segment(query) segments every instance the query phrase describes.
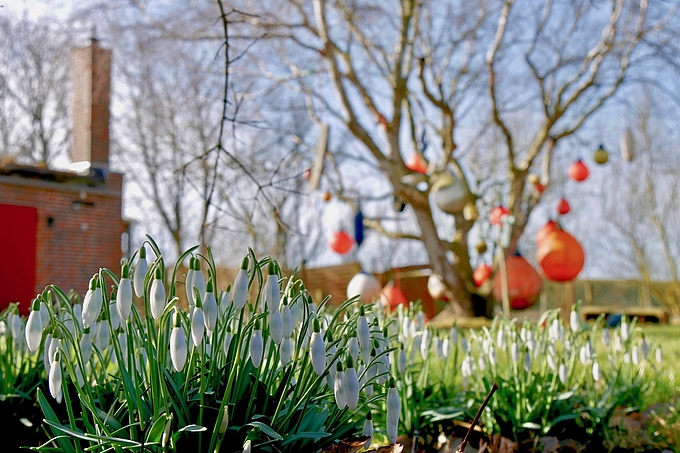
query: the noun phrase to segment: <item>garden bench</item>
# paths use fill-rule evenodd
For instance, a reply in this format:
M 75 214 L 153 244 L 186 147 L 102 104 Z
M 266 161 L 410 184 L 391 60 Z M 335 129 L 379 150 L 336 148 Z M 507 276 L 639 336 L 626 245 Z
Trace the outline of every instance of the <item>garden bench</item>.
M 640 322 L 649 322 L 663 324 L 667 324 L 669 316 L 667 312 L 663 308 L 657 307 L 632 307 L 610 306 L 581 306 L 580 311 L 583 321 L 597 318 L 601 314 L 609 315 L 612 314 L 623 314 L 629 317 L 637 317 Z

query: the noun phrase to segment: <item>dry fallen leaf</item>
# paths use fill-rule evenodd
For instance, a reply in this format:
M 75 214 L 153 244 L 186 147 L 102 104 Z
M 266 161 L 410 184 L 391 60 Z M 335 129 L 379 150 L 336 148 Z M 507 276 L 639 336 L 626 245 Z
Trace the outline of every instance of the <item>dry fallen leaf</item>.
M 403 449 L 404 449 L 403 445 L 397 443 L 391 445 L 380 447 L 377 449 L 367 450 L 366 453 L 372 452 L 383 453 L 402 453 Z
M 322 451 L 322 453 L 353 453 L 357 451 L 362 448 L 369 439 L 369 436 L 359 436 L 340 440 L 338 443 L 327 449 Z

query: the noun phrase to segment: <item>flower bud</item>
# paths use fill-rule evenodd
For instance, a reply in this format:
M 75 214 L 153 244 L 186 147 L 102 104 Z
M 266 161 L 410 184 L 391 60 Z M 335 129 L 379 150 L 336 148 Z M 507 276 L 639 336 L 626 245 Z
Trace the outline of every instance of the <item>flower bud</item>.
M 210 332 L 214 331 L 217 323 L 218 309 L 216 298 L 213 289 L 212 281 L 208 281 L 204 295 L 204 298 L 202 302 L 202 308 L 204 316 L 204 324 L 206 329 Z
M 639 349 L 637 345 L 633 345 L 631 352 L 631 355 L 632 363 L 637 366 L 640 362 L 640 358 Z
M 655 359 L 657 363 L 657 364 L 661 364 L 663 361 L 663 352 L 661 348 L 659 347 L 657 347 L 655 353 Z
M 358 342 L 356 334 L 356 332 L 352 332 L 350 333 L 350 337 L 348 340 L 347 346 L 349 354 L 355 362 L 357 361 L 359 354 L 359 349 Z
M 347 405 L 344 389 L 344 385 L 345 381 L 344 376 L 345 374 L 343 370 L 342 363 L 338 361 L 334 384 L 334 394 L 337 406 L 340 410 L 344 409 Z
M 48 381 L 48 385 L 50 393 L 55 400 L 56 400 L 57 404 L 61 403 L 63 394 L 62 391 L 62 371 L 60 361 L 57 359 L 52 362 Z
M 626 321 L 625 316 L 621 321 L 621 337 L 624 342 L 628 340 L 629 336 L 629 325 Z
M 97 276 L 95 274 L 90 281 L 90 286 L 84 298 L 82 309 L 82 324 L 84 328 L 90 327 L 100 314 L 103 303 L 103 299 Z
M 558 375 L 560 382 L 564 385 L 566 385 L 567 377 L 567 369 L 565 364 L 561 363 L 559 366 Z
M 99 350 L 102 354 L 108 347 L 110 343 L 110 331 L 109 326 L 107 322 L 101 322 L 98 327 L 95 339 L 95 344 Z
M 123 264 L 122 277 L 119 281 L 117 295 L 117 307 L 121 320 L 127 320 L 131 314 L 132 302 L 132 288 L 130 279 L 128 278 L 129 272 L 129 268 L 127 264 Z
M 365 307 L 361 306 L 357 323 L 357 334 L 359 345 L 362 350 L 370 349 L 371 346 L 370 341 L 370 333 L 367 319 L 365 315 L 364 308 Z
M 145 278 L 148 271 L 148 264 L 146 258 L 146 252 L 144 244 L 139 251 L 139 257 L 137 265 L 134 269 L 133 278 L 133 285 L 135 293 L 138 298 L 142 298 L 144 294 L 145 287 L 144 289 Z
M 610 333 L 608 328 L 604 328 L 602 331 L 602 342 L 605 347 L 609 347 L 610 345 Z
M 256 320 L 253 332 L 251 338 L 249 349 L 251 359 L 254 367 L 257 368 L 261 365 L 263 356 L 263 340 L 262 333 L 260 329 L 259 321 Z
M 368 450 L 372 442 L 374 431 L 372 417 L 371 412 L 369 411 L 363 425 L 362 432 L 362 436 L 367 436 L 369 438 L 363 447 Z
M 248 276 L 247 271 L 248 263 L 248 259 L 249 258 L 245 257 L 242 263 L 241 269 L 238 272 L 234 282 L 233 293 L 233 304 L 236 309 L 243 309 L 246 303 L 247 298 L 248 294 Z
M 407 362 L 406 354 L 404 348 L 402 343 L 399 352 L 397 363 L 397 369 L 400 375 L 401 375 L 405 372 L 406 368 Z
M 525 353 L 524 362 L 524 368 L 527 373 L 531 372 L 532 366 L 531 354 L 528 352 Z
M 275 344 L 280 345 L 283 338 L 283 327 L 282 314 L 278 310 L 274 312 L 270 312 L 270 317 L 269 321 L 270 333 L 271 337 Z
M 601 372 L 599 364 L 597 361 L 594 361 L 592 369 L 592 375 L 595 382 L 599 381 L 601 378 Z
M 359 384 L 357 374 L 351 356 L 348 356 L 347 361 L 347 368 L 345 371 L 344 376 L 343 389 L 346 403 L 348 408 L 353 410 L 357 407 L 359 396 Z
M 165 291 L 162 279 L 161 280 L 162 274 L 161 269 L 157 267 L 155 273 L 155 277 L 152 283 L 150 293 L 150 302 L 151 314 L 154 319 L 160 319 L 165 307 L 166 302 L 165 299 Z
M 264 287 L 263 298 L 263 302 L 267 310 L 272 313 L 279 312 L 280 296 L 280 292 L 279 279 L 276 273 L 276 266 L 272 261 L 269 265 L 268 274 Z
M 575 333 L 581 330 L 581 323 L 579 315 L 575 310 L 572 310 L 570 314 L 570 326 L 571 330 Z
M 82 357 L 83 362 L 83 366 L 88 363 L 91 357 L 93 347 L 92 342 L 91 336 L 89 330 L 91 329 L 85 329 L 80 339 L 79 346 Z
M 170 352 L 171 360 L 174 368 L 177 372 L 181 372 L 186 362 L 187 354 L 187 342 L 185 334 L 180 322 L 180 316 L 176 308 L 173 317 L 173 327 L 170 336 Z
M 641 345 L 641 349 L 642 355 L 644 359 L 647 359 L 649 355 L 650 349 L 645 337 L 643 336 Z
M 283 304 L 281 309 L 282 327 L 282 334 L 283 338 L 290 338 L 295 327 L 295 317 L 293 312 L 291 308 L 288 304 L 286 299 L 284 298 Z
M 229 350 L 231 342 L 232 342 L 233 336 L 229 327 L 227 327 L 227 331 L 224 336 L 223 347 L 223 351 L 226 357 L 229 354 Z
M 202 341 L 204 334 L 205 328 L 205 324 L 203 310 L 199 305 L 201 300 L 199 300 L 197 305 L 194 307 L 193 312 L 191 319 L 191 336 L 193 343 L 196 347 L 199 347 Z
M 43 329 L 43 325 L 39 307 L 42 305 L 38 299 L 35 299 L 27 321 L 25 332 L 25 337 L 28 348 L 31 352 L 35 352 L 39 348 L 42 337 Z
M 284 338 L 281 343 L 280 350 L 280 360 L 282 365 L 288 364 L 292 359 L 293 355 L 294 341 L 290 338 Z

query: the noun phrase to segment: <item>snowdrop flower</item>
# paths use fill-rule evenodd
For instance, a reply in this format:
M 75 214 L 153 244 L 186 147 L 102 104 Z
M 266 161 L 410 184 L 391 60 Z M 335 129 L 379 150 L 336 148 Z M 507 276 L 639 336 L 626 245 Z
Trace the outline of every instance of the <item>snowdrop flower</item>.
M 322 375 L 326 366 L 326 353 L 324 341 L 321 333 L 320 332 L 320 325 L 319 320 L 315 318 L 313 322 L 313 331 L 310 343 L 310 349 L 311 359 L 314 371 L 318 376 Z
M 159 266 L 155 271 L 155 277 L 151 286 L 150 295 L 150 305 L 152 317 L 157 320 L 160 319 L 165 307 L 165 291 L 162 278 L 162 272 Z
M 120 345 L 121 353 L 124 363 L 127 367 L 128 359 L 127 340 L 127 336 L 125 332 L 121 331 L 118 335 L 118 340 Z
M 223 345 L 223 351 L 226 357 L 228 355 L 231 342 L 232 342 L 233 336 L 233 335 L 231 331 L 231 327 L 228 325 L 226 328 L 226 332 L 224 336 Z
M 145 247 L 143 244 L 139 251 L 139 257 L 137 265 L 134 269 L 133 278 L 133 283 L 134 291 L 138 298 L 142 298 L 144 294 L 145 287 L 144 289 L 145 278 L 148 271 L 148 264 L 146 258 L 146 252 Z
M 130 317 L 132 305 L 132 289 L 131 282 L 129 278 L 129 265 L 125 263 L 122 267 L 121 278 L 118 285 L 117 298 L 117 309 L 121 319 L 126 320 Z
M 347 360 L 347 367 L 344 373 L 344 381 L 342 385 L 346 404 L 348 408 L 352 410 L 356 408 L 359 400 L 359 384 L 357 375 L 352 358 L 348 355 Z
M 8 323 L 10 327 L 10 332 L 12 336 L 15 340 L 20 338 L 22 335 L 22 328 L 23 330 L 22 320 L 20 316 L 14 313 L 10 313 L 8 317 Z
M 179 313 L 176 307 L 173 316 L 173 327 L 170 336 L 170 352 L 171 360 L 174 368 L 177 372 L 181 372 L 186 362 L 187 354 L 187 342 L 184 330 L 181 326 Z
M 404 316 L 401 322 L 401 336 L 400 341 L 404 342 L 409 338 L 411 337 L 411 320 L 408 316 Z
M 601 378 L 601 372 L 599 364 L 597 361 L 594 361 L 592 369 L 592 374 L 594 381 L 598 382 Z
M 46 373 L 49 377 L 50 365 L 51 362 L 49 353 L 51 344 L 53 340 L 52 336 L 49 332 L 46 336 L 45 341 L 43 345 L 43 362 Z
M 57 404 L 61 403 L 63 394 L 62 391 L 62 371 L 60 362 L 58 357 L 55 357 L 55 360 L 51 364 L 49 377 L 48 381 L 48 385 L 50 393 L 55 400 L 56 400 Z
M 357 324 L 357 334 L 359 345 L 362 350 L 370 349 L 371 345 L 370 340 L 370 333 L 367 319 L 365 315 L 365 311 L 363 306 L 360 306 L 358 319 Z
M 362 436 L 366 436 L 370 438 L 367 441 L 364 445 L 364 448 L 367 449 L 369 448 L 372 442 L 374 431 L 371 412 L 369 411 L 367 414 L 366 419 L 363 425 L 362 432 Z
M 621 338 L 617 332 L 615 331 L 613 336 L 614 338 L 614 350 L 619 352 L 623 350 L 622 341 L 621 343 Z
M 424 313 L 423 311 L 419 311 L 416 315 L 416 326 L 418 330 L 424 330 L 424 325 L 425 327 L 424 320 Z
M 456 327 L 455 326 L 450 329 L 449 334 L 449 340 L 450 344 L 453 348 L 457 347 L 458 341 L 458 331 Z
M 481 355 L 478 358 L 477 363 L 478 361 L 478 366 L 481 371 L 485 371 L 487 369 L 485 357 Z
M 61 346 L 61 339 L 55 338 L 54 337 L 50 344 L 48 355 L 48 359 L 50 363 L 50 364 L 55 361 L 57 352 L 62 349 Z
M 248 294 L 248 275 L 247 271 L 248 267 L 248 257 L 245 257 L 242 262 L 241 268 L 237 274 L 234 282 L 232 302 L 235 308 L 239 310 L 244 308 Z
M 460 343 L 462 352 L 465 353 L 471 352 L 471 349 L 468 341 L 465 336 L 461 336 L 460 339 Z
M 399 421 L 401 405 L 399 396 L 396 388 L 395 387 L 394 379 L 390 376 L 389 388 L 387 394 L 386 401 L 387 411 L 386 415 L 387 427 L 386 425 L 387 431 L 388 441 L 392 444 L 396 442 L 398 425 Z
M 558 375 L 560 382 L 564 385 L 566 385 L 567 377 L 567 369 L 565 364 L 561 363 L 559 366 Z
M 244 442 L 243 453 L 251 453 L 251 440 L 246 440 L 245 444 Z
M 590 349 L 587 343 L 580 348 L 579 357 L 579 359 L 582 365 L 585 365 L 591 362 L 591 353 Z
M 229 416 L 228 405 L 225 405 L 223 410 L 223 414 L 222 419 L 220 423 L 219 432 L 220 434 L 224 434 L 226 431 L 228 427 L 229 423 Z
M 343 385 L 345 380 L 344 377 L 344 372 L 342 364 L 339 360 L 336 367 L 336 372 L 333 390 L 336 402 L 339 409 L 344 409 L 347 405 L 344 389 Z
M 493 346 L 490 346 L 488 355 L 489 361 L 492 367 L 495 367 L 497 364 L 497 355 Z
M 445 360 L 450 354 L 450 341 L 447 337 L 442 340 L 441 347 L 442 355 Z
M 195 258 L 194 263 L 194 271 L 191 280 L 191 287 L 194 294 L 194 304 L 195 302 L 195 295 L 197 291 L 202 297 L 206 292 L 207 288 L 206 281 L 201 270 L 200 258 Z
M 549 367 L 554 371 L 555 371 L 557 367 L 554 359 L 553 355 L 549 354 L 547 356 L 547 362 Z
M 50 318 L 49 312 L 46 305 L 49 301 L 48 297 L 45 300 L 40 303 L 40 309 L 39 307 L 41 321 L 42 323 L 43 328 L 48 326 L 47 325 L 49 324 Z
M 89 288 L 85 295 L 82 310 L 82 326 L 86 328 L 90 327 L 100 314 L 103 303 L 103 299 L 97 276 L 96 274 L 90 281 Z
M 499 349 L 504 349 L 505 343 L 505 329 L 502 327 L 498 329 L 497 336 L 497 345 Z
M 280 297 L 280 293 L 279 278 L 276 272 L 276 265 L 270 261 L 268 269 L 268 274 L 263 291 L 263 303 L 268 311 L 274 313 L 279 311 Z
M 270 314 L 269 324 L 271 337 L 275 344 L 280 345 L 282 341 L 283 337 L 283 325 L 282 314 L 278 310 Z
M 461 367 L 461 373 L 463 377 L 468 377 L 472 376 L 474 370 L 473 369 L 473 361 L 472 357 L 468 355 L 463 361 Z
M 629 325 L 626 321 L 625 316 L 621 321 L 621 337 L 624 342 L 628 340 L 629 336 Z
M 524 368 L 527 373 L 531 371 L 532 367 L 532 365 L 531 354 L 528 352 L 525 353 L 524 362 Z
M 663 352 L 661 348 L 659 347 L 657 347 L 655 353 L 655 359 L 658 364 L 661 364 L 663 361 Z
M 519 346 L 516 341 L 511 345 L 511 349 L 510 351 L 511 355 L 511 359 L 513 363 L 517 363 L 519 359 Z
M 196 257 L 191 256 L 189 260 L 189 268 L 186 275 L 185 284 L 185 293 L 188 303 L 190 310 L 194 308 L 194 294 L 193 289 L 194 287 L 192 282 L 195 271 L 195 263 Z
M 290 338 L 295 327 L 295 318 L 293 312 L 291 308 L 288 304 L 287 298 L 283 297 L 282 306 L 280 311 L 282 320 L 282 334 L 283 338 Z
M 196 297 L 195 301 L 196 304 L 192 312 L 191 321 L 191 338 L 195 346 L 199 347 L 202 341 L 204 335 L 205 327 L 205 322 L 200 297 Z
M 260 329 L 260 325 L 259 320 L 256 320 L 251 338 L 249 351 L 252 362 L 254 367 L 258 369 L 262 362 L 263 354 L 263 342 L 262 333 Z
M 110 300 L 111 302 L 109 306 L 109 318 L 111 325 L 112 330 L 117 331 L 121 325 L 121 320 L 119 312 L 117 306 L 118 305 L 115 292 L 112 292 Z
M 283 338 L 280 348 L 280 360 L 282 365 L 285 365 L 291 362 L 293 354 L 293 348 L 294 346 L 292 338 Z
M 225 315 L 231 302 L 230 296 L 231 286 L 232 285 L 229 285 L 226 290 L 221 292 L 219 306 L 219 310 L 221 315 Z
M 435 352 L 435 353 L 439 360 L 444 360 L 442 342 L 438 335 L 434 335 L 436 336 L 433 339 L 433 348 Z
M 426 360 L 428 355 L 430 343 L 430 338 L 431 334 L 429 329 L 426 328 L 423 332 L 420 347 L 420 353 L 422 360 Z
M 397 369 L 400 375 L 401 375 L 405 372 L 406 368 L 406 364 L 407 360 L 405 351 L 403 343 L 402 343 L 399 350 L 397 362 Z
M 643 335 L 641 346 L 641 351 L 644 359 L 647 359 L 649 355 L 650 349 L 645 337 Z
M 602 336 L 601 338 L 602 342 L 605 347 L 609 347 L 610 345 L 610 333 L 608 328 L 604 328 L 602 332 Z
M 581 330 L 581 323 L 578 312 L 574 310 L 572 310 L 570 314 L 570 327 L 572 331 L 572 332 L 576 333 Z
M 204 322 L 206 329 L 210 332 L 214 331 L 217 323 L 218 309 L 216 298 L 213 289 L 213 284 L 211 279 L 207 284 L 203 301 L 202 306 L 204 317 Z
M 32 308 L 27 321 L 25 332 L 25 337 L 28 348 L 31 352 L 35 352 L 39 348 L 42 337 L 43 329 L 43 325 L 40 310 L 41 303 L 39 299 L 35 299 L 33 302 Z
M 80 351 L 82 356 L 83 364 L 84 365 L 88 363 L 91 357 L 93 345 L 92 344 L 92 339 L 90 333 L 90 329 L 86 328 L 83 332 L 79 344 Z
M 533 331 L 529 330 L 528 329 L 525 335 L 526 336 L 525 343 L 529 351 L 533 351 L 535 347 L 535 342 L 534 335 Z
M 633 345 L 631 352 L 631 357 L 633 364 L 637 366 L 640 362 L 640 358 L 639 349 L 637 345 Z
M 348 340 L 347 345 L 348 350 L 349 354 L 355 362 L 356 362 L 359 355 L 359 349 L 358 342 L 356 334 L 356 332 L 352 331 Z
M 101 322 L 98 327 L 95 339 L 95 343 L 98 349 L 102 352 L 108 348 L 110 341 L 110 335 L 109 324 L 106 322 Z

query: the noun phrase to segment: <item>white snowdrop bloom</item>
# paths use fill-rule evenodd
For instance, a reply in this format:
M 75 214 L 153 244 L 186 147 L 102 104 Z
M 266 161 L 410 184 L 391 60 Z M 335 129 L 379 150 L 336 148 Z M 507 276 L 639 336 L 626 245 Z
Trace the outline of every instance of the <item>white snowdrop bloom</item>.
M 280 288 L 278 275 L 276 273 L 276 265 L 272 262 L 271 262 L 268 269 L 269 273 L 266 280 L 263 293 L 263 300 L 267 310 L 273 313 L 279 311 L 280 297 Z
M 471 352 L 470 344 L 469 343 L 465 336 L 461 336 L 460 339 L 460 343 L 461 351 L 465 354 L 469 352 Z
M 658 364 L 661 364 L 663 361 L 663 352 L 661 348 L 659 347 L 657 347 L 655 353 L 655 359 Z
M 386 410 L 387 433 L 389 442 L 392 444 L 396 442 L 397 433 L 397 429 L 399 422 L 401 406 L 400 398 L 396 388 L 395 387 L 393 378 L 390 378 L 389 388 L 387 393 L 386 402 L 387 412 Z
M 409 317 L 405 315 L 401 321 L 401 338 L 400 338 L 403 342 L 407 341 L 407 339 L 411 337 L 411 331 L 410 327 L 411 321 Z
M 610 333 L 608 328 L 604 328 L 602 331 L 602 335 L 601 338 L 602 342 L 605 347 L 609 347 L 610 346 L 611 338 Z
M 80 366 L 76 365 L 74 367 L 75 381 L 79 388 L 83 387 L 85 382 L 82 374 Z
M 525 353 L 524 362 L 524 368 L 527 373 L 531 371 L 532 367 L 532 365 L 531 354 L 528 352 Z
M 196 298 L 196 305 L 193 310 L 191 318 L 191 336 L 193 343 L 194 347 L 199 347 L 203 339 L 204 334 L 205 330 L 205 325 L 204 317 L 202 309 L 200 305 L 200 300 Z
M 365 311 L 362 305 L 359 310 L 359 314 L 357 322 L 357 335 L 359 346 L 363 349 L 370 349 L 371 345 L 370 338 L 370 332 L 367 319 L 365 315 Z
M 488 355 L 489 349 L 492 343 L 492 342 L 489 338 L 485 337 L 481 339 L 482 350 L 485 355 Z
M 244 442 L 243 453 L 251 453 L 251 440 L 246 440 L 245 444 Z
M 397 362 L 397 368 L 400 375 L 401 375 L 405 372 L 406 368 L 407 362 L 406 354 L 402 343 L 401 346 L 399 350 Z
M 490 346 L 488 355 L 489 361 L 491 366 L 494 367 L 497 365 L 497 355 L 494 347 L 492 346 Z
M 230 346 L 233 338 L 233 335 L 229 327 L 227 327 L 227 330 L 224 336 L 223 345 L 223 351 L 226 357 L 228 355 Z
M 579 355 L 579 359 L 582 365 L 587 365 L 590 361 L 589 353 L 588 349 L 586 345 L 584 345 L 580 348 Z
M 108 347 L 110 342 L 110 331 L 109 326 L 107 322 L 101 322 L 98 327 L 95 339 L 95 344 L 99 350 L 101 352 L 105 351 Z
M 378 369 L 379 371 L 379 375 L 377 379 L 377 384 L 383 385 L 387 380 L 387 378 L 390 367 L 389 359 L 387 355 L 381 355 L 379 358 L 379 365 Z
M 580 331 L 581 329 L 581 323 L 579 315 L 576 311 L 572 310 L 570 314 L 570 327 L 572 332 L 576 333 Z
M 86 328 L 90 327 L 95 320 L 97 319 L 101 312 L 103 304 L 103 299 L 101 291 L 98 285 L 98 280 L 95 275 L 90 281 L 90 286 L 84 298 L 82 309 L 82 326 Z
M 282 365 L 285 365 L 291 362 L 293 356 L 293 352 L 294 344 L 292 338 L 283 338 L 280 348 L 280 360 Z
M 548 333 L 549 338 L 552 342 L 556 342 L 560 340 L 559 329 L 560 323 L 558 319 L 555 319 L 551 322 Z
M 614 336 L 613 334 L 614 340 L 614 350 L 618 352 L 622 351 L 623 350 L 623 346 L 621 340 L 621 338 L 617 332 L 614 332 Z
M 505 343 L 505 332 L 504 328 L 500 327 L 497 333 L 497 345 L 500 350 L 504 349 Z
M 625 364 L 629 364 L 630 362 L 630 354 L 626 352 L 626 353 L 623 354 L 623 360 Z
M 569 340 L 565 340 L 564 343 L 565 351 L 570 351 L 572 346 L 572 342 Z
M 222 291 L 219 300 L 219 311 L 221 316 L 225 315 L 229 307 L 231 302 L 230 295 L 231 286 L 228 286 L 226 291 Z
M 222 419 L 220 423 L 219 432 L 220 434 L 224 434 L 228 428 L 229 424 L 229 416 L 228 405 L 225 405 L 223 410 L 223 414 Z
M 109 318 L 112 330 L 117 331 L 121 325 L 121 318 L 117 306 L 118 304 L 116 299 L 112 299 L 109 308 Z
M 57 404 L 61 403 L 63 394 L 62 391 L 62 371 L 60 362 L 57 358 L 51 364 L 50 372 L 48 382 L 48 386 L 51 396 L 56 400 Z
M 187 342 L 184 330 L 181 326 L 179 314 L 176 308 L 173 314 L 173 327 L 170 336 L 170 353 L 171 359 L 174 369 L 178 372 L 182 371 L 185 365 L 187 356 Z
M 555 346 L 553 344 L 549 344 L 547 347 L 547 351 L 550 355 L 554 356 L 556 352 Z
M 127 366 L 128 362 L 127 337 L 126 332 L 122 331 L 118 333 L 118 339 L 121 351 L 121 355 L 123 359 L 124 364 Z
M 270 334 L 272 339 L 275 344 L 280 345 L 283 338 L 283 326 L 282 315 L 280 311 L 276 311 L 269 314 L 269 320 Z
M 166 303 L 165 298 L 165 291 L 163 283 L 161 269 L 157 267 L 155 271 L 155 276 L 150 289 L 150 302 L 151 314 L 154 319 L 159 320 L 165 308 Z
M 137 264 L 134 269 L 133 274 L 133 285 L 134 291 L 138 298 L 142 298 L 144 295 L 144 286 L 146 275 L 148 271 L 148 263 L 147 263 L 145 246 L 142 246 L 139 251 L 139 258 Z
M 48 355 L 48 359 L 50 363 L 54 362 L 56 358 L 56 353 L 63 348 L 61 348 L 61 339 L 55 338 L 54 337 L 50 344 Z
M 621 337 L 624 342 L 628 340 L 629 336 L 629 324 L 627 323 L 625 318 L 623 318 L 621 322 Z
M 260 327 L 259 320 L 256 320 L 253 332 L 251 338 L 249 350 L 251 359 L 254 367 L 257 368 L 261 365 L 263 356 L 263 340 L 262 333 Z
M 282 327 L 282 334 L 283 338 L 291 338 L 292 334 L 295 327 L 295 322 L 294 315 L 285 298 L 281 309 Z
M 347 347 L 349 354 L 355 362 L 357 361 L 359 354 L 359 349 L 358 340 L 356 336 L 355 332 L 351 332 L 347 343 Z
M 442 348 L 442 355 L 445 360 L 450 354 L 450 341 L 447 337 L 442 340 L 441 350 Z
M 419 311 L 416 315 L 416 326 L 418 330 L 424 330 L 425 324 L 424 312 L 423 311 Z
M 356 408 L 359 400 L 359 384 L 356 370 L 354 366 L 352 358 L 348 356 L 347 363 L 347 367 L 344 373 L 344 381 L 342 385 L 346 404 L 348 408 L 352 410 Z
M 326 353 L 324 341 L 321 333 L 320 332 L 320 327 L 318 319 L 314 319 L 313 324 L 313 331 L 310 343 L 310 352 L 313 369 L 318 376 L 322 375 L 326 366 Z
M 248 258 L 245 257 L 235 279 L 233 289 L 233 296 L 232 302 L 235 308 L 239 310 L 245 307 L 248 295 L 248 275 L 247 271 L 248 263 Z
M 525 343 L 529 351 L 533 351 L 535 347 L 535 342 L 534 335 L 533 331 L 527 329 Z
M 194 263 L 194 271 L 191 280 L 191 288 L 194 295 L 194 304 L 196 297 L 196 293 L 203 297 L 207 290 L 207 286 L 205 278 L 201 270 L 200 258 L 195 258 Z
M 645 337 L 643 336 L 641 344 L 641 349 L 642 355 L 644 359 L 647 359 L 649 355 L 650 349 Z
M 466 356 L 462 363 L 461 368 L 461 373 L 463 377 L 470 377 L 472 374 L 474 370 L 473 369 L 473 361 L 472 357 L 468 355 L 469 356 Z
M 202 308 L 204 316 L 204 324 L 207 330 L 211 332 L 214 331 L 217 324 L 218 311 L 218 307 L 216 298 L 213 290 L 213 286 L 212 281 L 209 281 L 206 286 L 206 290 L 204 294 L 204 298 L 202 302 Z
M 420 354 L 422 359 L 424 360 L 427 358 L 429 350 L 431 333 L 430 333 L 429 329 L 425 329 L 422 334 L 421 338 L 420 347 Z
M 117 308 L 121 319 L 126 321 L 130 317 L 132 306 L 132 286 L 129 277 L 129 264 L 123 264 L 121 274 L 121 278 L 118 285 L 117 296 Z
M 344 389 L 344 373 L 342 365 L 339 361 L 337 367 L 333 390 L 335 398 L 336 403 L 339 409 L 344 409 L 347 405 Z
M 452 348 L 456 348 L 458 343 L 458 331 L 456 327 L 455 326 L 450 329 L 449 334 L 449 341 L 451 345 Z
M 594 361 L 592 368 L 592 374 L 594 381 L 598 382 L 601 378 L 601 372 L 599 364 L 597 361 Z
M 49 375 L 50 367 L 50 362 L 51 362 L 49 353 L 51 344 L 53 340 L 52 334 L 48 333 L 43 344 L 43 364 L 47 375 Z
M 562 362 L 559 366 L 558 375 L 560 382 L 564 385 L 566 385 L 567 378 L 567 376 L 568 378 L 566 365 Z
M 372 442 L 374 431 L 372 417 L 371 412 L 369 411 L 363 425 L 362 430 L 362 436 L 367 436 L 369 438 L 363 447 L 368 450 Z
M 35 352 L 39 348 L 41 340 L 42 340 L 43 326 L 40 310 L 41 303 L 37 299 L 33 301 L 33 306 L 30 312 L 26 326 L 25 333 L 26 344 L 31 352 Z
M 14 313 L 10 313 L 8 316 L 8 323 L 10 327 L 10 332 L 13 338 L 16 340 L 22 337 L 23 329 L 23 325 L 22 320 L 20 316 Z
M 520 339 L 523 341 L 521 342 L 526 342 L 527 340 L 527 331 L 528 331 L 524 325 L 523 324 L 520 330 Z
M 518 363 L 519 357 L 519 346 L 516 340 L 511 346 L 510 352 L 511 354 L 511 359 L 513 363 Z
M 549 354 L 547 356 L 547 363 L 551 370 L 555 371 L 557 367 L 554 359 L 553 355 Z
M 639 349 L 637 345 L 633 345 L 632 349 L 631 350 L 631 359 L 633 364 L 637 366 L 640 362 L 640 356 Z
M 484 356 L 480 355 L 477 360 L 479 369 L 482 371 L 486 371 L 487 368 L 486 363 Z
M 394 424 L 389 424 L 389 422 L 386 426 L 386 434 L 388 438 L 388 441 L 393 445 L 396 441 L 398 433 L 398 426 Z
M 92 344 L 92 339 L 89 330 L 91 329 L 85 329 L 81 337 L 79 344 L 80 351 L 82 356 L 83 365 L 88 363 L 91 357 L 93 345 Z

